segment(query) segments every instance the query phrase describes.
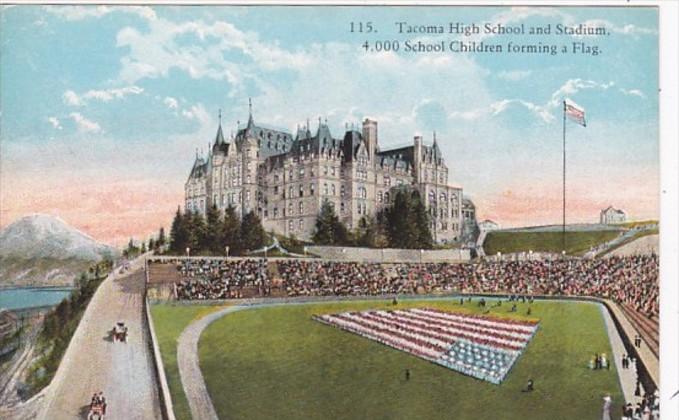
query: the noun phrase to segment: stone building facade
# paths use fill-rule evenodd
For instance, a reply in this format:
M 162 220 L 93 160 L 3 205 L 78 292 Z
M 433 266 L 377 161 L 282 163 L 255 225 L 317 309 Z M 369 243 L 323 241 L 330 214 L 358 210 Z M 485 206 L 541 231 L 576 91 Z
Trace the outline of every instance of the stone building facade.
M 331 203 L 341 221 L 350 229 L 355 228 L 362 217 L 374 214 L 389 204 L 397 187 L 407 185 L 418 189 L 429 211 L 434 239 L 438 242 L 460 242 L 464 224 L 462 188 L 448 184 L 448 170 L 434 134 L 433 145 L 425 145 L 421 136 L 416 136 L 410 146 L 381 151 L 378 140 L 378 122 L 365 118 L 360 129 L 347 126 L 342 138 L 334 138 L 327 125 L 319 119 L 317 128 L 312 133 L 308 123 L 294 134 L 255 123 L 251 110 L 248 122 L 239 128 L 235 136 L 226 141 L 220 123 L 214 142 L 206 157 L 197 155 L 185 186 L 185 210 L 205 213 L 207 206 L 216 205 L 220 210 L 232 205 L 240 216 L 252 210 L 259 215 L 266 230 L 307 240 L 313 235 L 316 217 L 325 199 Z

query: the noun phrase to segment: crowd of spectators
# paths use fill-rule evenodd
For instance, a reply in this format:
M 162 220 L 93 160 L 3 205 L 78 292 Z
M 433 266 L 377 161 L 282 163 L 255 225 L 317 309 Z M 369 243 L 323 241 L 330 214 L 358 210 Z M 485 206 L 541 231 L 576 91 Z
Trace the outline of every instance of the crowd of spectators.
M 338 262 L 307 259 L 282 259 L 275 263 L 274 276 L 270 276 L 265 259 L 251 259 L 179 263 L 178 267 L 184 279 L 176 285 L 179 299 L 216 299 L 240 297 L 239 292 L 243 287 L 255 287 L 260 291 L 259 295 L 267 295 L 272 286 L 270 277 L 277 277 L 276 287 L 286 296 L 341 296 L 442 293 L 449 292 L 472 293 L 505 293 L 515 295 L 590 296 L 607 298 L 626 304 L 648 317 L 657 316 L 659 311 L 658 286 L 658 257 L 653 255 L 582 259 L 476 262 L 454 264 L 442 263 L 411 264 Z
M 223 299 L 242 298 L 244 290 L 253 291 L 260 296 L 269 294 L 270 289 L 268 279 L 267 261 L 263 259 L 218 260 L 203 259 L 205 260 L 188 260 L 177 263 L 177 269 L 182 280 L 175 284 L 175 292 L 178 299 Z

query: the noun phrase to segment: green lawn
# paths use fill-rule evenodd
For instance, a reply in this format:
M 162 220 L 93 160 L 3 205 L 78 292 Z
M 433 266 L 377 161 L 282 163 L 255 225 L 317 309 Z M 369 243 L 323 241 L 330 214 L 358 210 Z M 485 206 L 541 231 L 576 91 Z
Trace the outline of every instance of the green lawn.
M 542 320 L 539 331 L 501 385 L 495 385 L 474 379 L 350 333 L 311 320 L 313 314 L 389 307 L 388 302 L 361 302 L 279 306 L 240 311 L 221 318 L 205 330 L 199 343 L 200 362 L 210 394 L 220 418 L 285 419 L 547 419 L 601 419 L 601 400 L 606 391 L 611 393 L 616 407 L 623 402 L 615 367 L 608 371 L 589 371 L 586 366 L 590 356 L 596 352 L 611 352 L 600 309 L 593 304 L 545 302 L 533 303 L 533 316 Z M 399 307 L 423 306 L 462 311 L 478 311 L 467 303 L 462 307 L 455 301 L 420 301 L 400 301 Z M 536 389 L 532 394 L 520 392 L 529 378 L 534 378 Z M 509 308 L 506 303 L 492 311 L 506 317 Z M 405 368 L 411 369 L 411 379 L 407 383 L 403 377 Z M 528 304 L 519 304 L 519 313 L 524 314 Z
M 562 232 L 503 232 L 489 232 L 484 243 L 484 249 L 487 255 L 494 255 L 498 252 L 507 253 L 522 252 L 526 252 L 530 250 L 542 252 L 561 252 L 562 248 Z M 612 229 L 611 231 L 598 231 L 566 232 L 566 252 L 570 255 L 580 255 L 586 252 L 592 247 L 611 240 L 621 233 Z
M 155 330 L 159 344 L 174 408 L 176 419 L 191 419 L 190 411 L 187 400 L 182 387 L 177 364 L 177 340 L 182 331 L 194 320 L 203 317 L 211 312 L 223 308 L 219 306 L 179 305 L 163 304 L 151 305 L 151 312 Z

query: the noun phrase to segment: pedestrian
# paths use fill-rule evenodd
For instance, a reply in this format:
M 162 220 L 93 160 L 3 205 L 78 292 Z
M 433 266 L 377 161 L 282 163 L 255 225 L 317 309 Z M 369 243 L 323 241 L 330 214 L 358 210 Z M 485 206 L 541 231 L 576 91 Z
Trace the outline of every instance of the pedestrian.
M 411 374 L 409 369 L 406 369 L 405 372 L 405 377 L 406 381 L 409 381 L 410 377 Z
M 521 390 L 523 391 L 521 392 L 532 392 L 534 389 L 534 383 L 533 379 L 529 379 L 525 388 Z
M 611 420 L 611 415 L 610 411 L 612 402 L 612 400 L 609 394 L 605 394 L 607 395 L 603 398 L 604 402 L 602 412 L 602 420 Z

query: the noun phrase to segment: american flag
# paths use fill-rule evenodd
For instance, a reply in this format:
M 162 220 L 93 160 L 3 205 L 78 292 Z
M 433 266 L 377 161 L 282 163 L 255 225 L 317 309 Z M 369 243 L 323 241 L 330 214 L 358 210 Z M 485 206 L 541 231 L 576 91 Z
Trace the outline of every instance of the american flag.
M 315 316 L 315 320 L 381 343 L 470 376 L 497 384 L 502 382 L 537 330 L 539 322 L 535 321 L 505 319 L 488 316 L 466 314 L 426 308 L 417 308 L 408 310 L 348 312 Z
M 564 100 L 564 111 L 566 116 L 573 121 L 581 125 L 586 127 L 585 114 L 585 110 L 574 102 L 568 99 Z

